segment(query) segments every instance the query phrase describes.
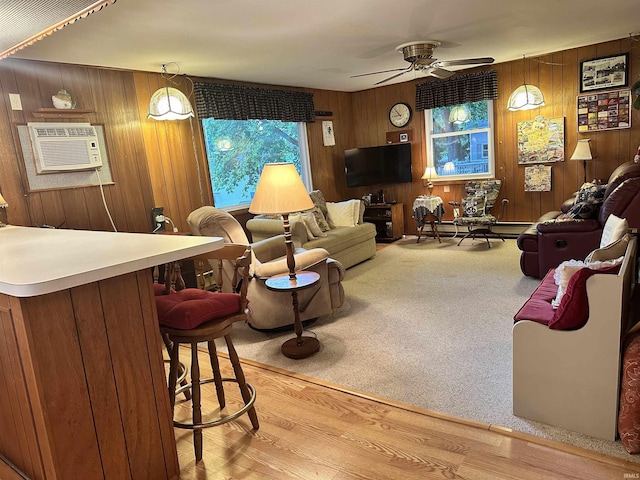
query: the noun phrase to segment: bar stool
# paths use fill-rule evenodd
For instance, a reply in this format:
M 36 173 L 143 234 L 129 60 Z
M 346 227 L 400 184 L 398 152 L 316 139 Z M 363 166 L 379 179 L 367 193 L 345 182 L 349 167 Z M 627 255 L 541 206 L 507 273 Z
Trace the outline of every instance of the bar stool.
M 236 260 L 236 271 L 240 276 L 240 293 L 212 292 L 197 288 L 182 288 L 173 286 L 179 284 L 179 268 L 175 269 L 173 264 L 165 266 L 165 292 L 155 297 L 161 334 L 171 341 L 170 362 L 168 388 L 172 411 L 174 410 L 176 395 L 190 389 L 192 406 L 192 423 L 173 421 L 175 427 L 193 430 L 194 446 L 196 461 L 202 460 L 202 429 L 222 425 L 247 413 L 255 431 L 259 428 L 258 417 L 254 406 L 256 395 L 254 387 L 246 381 L 239 359 L 231 338 L 232 325 L 237 321 L 246 321 L 248 301 L 246 297 L 247 283 L 251 253 L 250 248 L 243 245 L 226 245 L 221 249 L 205 256 L 219 260 L 218 282 L 222 282 L 221 267 L 221 259 Z M 211 421 L 203 422 L 201 400 L 201 385 L 212 382 L 215 384 L 220 410 L 224 409 L 226 404 L 223 382 L 232 382 L 238 384 L 244 404 L 239 410 Z M 176 389 L 177 380 L 180 368 L 179 351 L 180 344 L 188 344 L 191 348 L 191 382 Z M 235 377 L 231 378 L 222 377 L 215 344 L 217 338 L 224 338 Z M 198 345 L 202 342 L 207 342 L 208 352 L 213 374 L 212 378 L 200 378 L 200 368 L 198 358 Z M 234 285 L 238 285 L 237 276 L 233 280 Z

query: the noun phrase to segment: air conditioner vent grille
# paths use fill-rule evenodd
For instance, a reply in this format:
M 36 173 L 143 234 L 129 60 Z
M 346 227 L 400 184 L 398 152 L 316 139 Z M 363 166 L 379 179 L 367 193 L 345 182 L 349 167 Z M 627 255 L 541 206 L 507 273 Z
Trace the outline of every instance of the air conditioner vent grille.
M 95 131 L 93 127 L 36 127 L 34 130 L 38 138 L 69 138 L 95 136 Z

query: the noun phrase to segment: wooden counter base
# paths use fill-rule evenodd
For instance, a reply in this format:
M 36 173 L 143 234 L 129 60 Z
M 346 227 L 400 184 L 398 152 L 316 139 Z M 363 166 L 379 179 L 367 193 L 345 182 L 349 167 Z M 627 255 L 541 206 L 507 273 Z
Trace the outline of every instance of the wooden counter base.
M 7 393 L 0 396 L 0 452 L 32 479 L 178 479 L 179 471 L 175 443 L 150 274 L 143 270 L 44 295 L 22 298 L 0 294 L 0 390 Z M 0 472 L 10 469 L 5 463 L 1 463 Z

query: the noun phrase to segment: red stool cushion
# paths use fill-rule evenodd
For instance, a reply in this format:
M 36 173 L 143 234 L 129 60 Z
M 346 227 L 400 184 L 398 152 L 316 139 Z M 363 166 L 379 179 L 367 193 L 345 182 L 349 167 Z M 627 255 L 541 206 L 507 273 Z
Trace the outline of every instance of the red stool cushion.
M 240 294 L 230 293 L 211 292 L 193 288 L 187 288 L 168 295 L 159 295 L 155 297 L 159 323 L 168 327 L 185 330 L 194 328 L 205 322 L 218 318 L 224 317 L 240 311 Z

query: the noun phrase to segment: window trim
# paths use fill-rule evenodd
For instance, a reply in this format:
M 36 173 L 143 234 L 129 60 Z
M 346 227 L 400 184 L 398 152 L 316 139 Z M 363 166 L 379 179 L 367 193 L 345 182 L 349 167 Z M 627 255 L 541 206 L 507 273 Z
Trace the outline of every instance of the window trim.
M 291 123 L 297 123 L 298 131 L 298 140 L 300 143 L 301 178 L 309 193 L 313 190 L 313 185 L 311 171 L 307 126 L 307 122 L 288 122 Z M 205 147 L 205 154 L 207 173 L 209 177 L 209 184 L 214 205 L 217 209 L 229 212 L 234 212 L 244 210 L 248 210 L 252 202 L 246 202 L 232 205 L 220 206 L 215 206 L 215 196 L 213 182 L 209 168 L 208 153 Z M 206 139 L 202 122 L 200 122 L 200 126 L 203 140 L 206 145 Z
M 463 181 L 479 179 L 486 179 L 495 178 L 495 161 L 494 138 L 494 129 L 493 100 L 488 99 L 480 101 L 487 101 L 488 127 L 486 128 L 459 131 L 457 132 L 448 132 L 441 134 L 433 134 L 433 122 L 432 109 L 424 109 L 425 123 L 426 149 L 427 167 L 435 167 L 433 156 L 433 139 L 451 136 L 457 136 L 461 134 L 468 134 L 482 132 L 487 132 L 488 144 L 488 172 L 473 174 L 465 174 L 441 176 L 430 179 L 433 183 L 438 182 Z

